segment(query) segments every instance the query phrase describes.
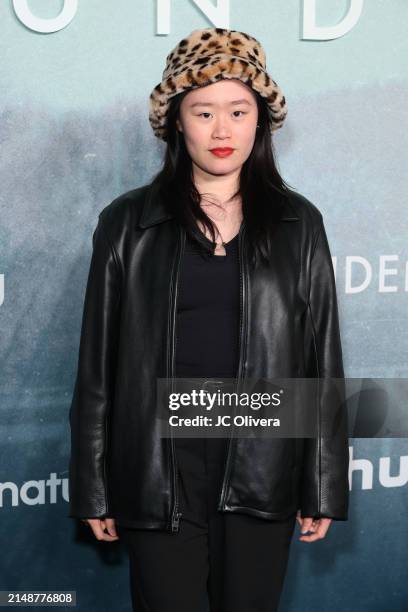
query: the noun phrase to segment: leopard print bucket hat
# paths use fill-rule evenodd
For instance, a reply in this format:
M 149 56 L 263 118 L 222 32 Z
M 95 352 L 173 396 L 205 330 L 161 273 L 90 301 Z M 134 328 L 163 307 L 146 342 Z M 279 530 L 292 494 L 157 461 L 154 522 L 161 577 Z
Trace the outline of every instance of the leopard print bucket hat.
M 155 135 L 162 140 L 167 141 L 166 124 L 170 98 L 188 89 L 196 88 L 216 82 L 223 78 L 236 78 L 250 86 L 266 99 L 269 112 L 269 125 L 271 133 L 281 127 L 287 114 L 287 108 L 285 98 L 280 88 L 267 72 L 265 52 L 257 39 L 243 32 L 218 28 L 207 28 L 193 31 L 188 37 L 182 39 L 166 58 L 166 66 L 162 76 L 162 81 L 153 89 L 149 99 L 149 120 Z

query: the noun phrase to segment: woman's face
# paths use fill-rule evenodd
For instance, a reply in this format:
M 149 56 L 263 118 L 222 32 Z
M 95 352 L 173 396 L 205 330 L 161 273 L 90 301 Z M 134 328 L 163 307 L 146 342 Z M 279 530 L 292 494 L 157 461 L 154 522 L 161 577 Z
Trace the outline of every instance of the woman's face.
M 215 175 L 231 174 L 239 170 L 250 154 L 255 140 L 258 115 L 257 103 L 253 91 L 241 81 L 237 79 L 223 79 L 215 83 L 192 90 L 184 97 L 180 106 L 180 115 L 176 122 L 177 128 L 184 133 L 185 144 L 193 163 L 202 171 Z M 232 149 L 232 153 L 224 156 L 218 156 L 210 151 L 217 148 L 224 149 Z

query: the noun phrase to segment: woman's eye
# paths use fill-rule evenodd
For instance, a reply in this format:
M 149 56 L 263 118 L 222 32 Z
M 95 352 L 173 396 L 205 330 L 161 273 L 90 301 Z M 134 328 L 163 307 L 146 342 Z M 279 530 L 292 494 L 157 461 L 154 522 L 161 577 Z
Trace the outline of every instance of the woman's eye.
M 210 115 L 210 113 L 208 112 L 204 112 L 202 113 L 201 113 L 197 116 Z M 233 111 L 233 113 L 241 113 L 243 115 L 247 114 L 246 112 L 242 111 Z

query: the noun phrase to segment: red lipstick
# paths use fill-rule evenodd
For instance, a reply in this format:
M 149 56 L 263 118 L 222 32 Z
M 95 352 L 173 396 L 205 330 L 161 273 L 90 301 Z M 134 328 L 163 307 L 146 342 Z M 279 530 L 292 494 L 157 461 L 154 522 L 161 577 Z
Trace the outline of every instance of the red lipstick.
M 210 150 L 211 152 L 212 153 L 218 157 L 226 157 L 230 155 L 235 150 L 229 147 L 225 147 L 227 148 L 215 148 Z

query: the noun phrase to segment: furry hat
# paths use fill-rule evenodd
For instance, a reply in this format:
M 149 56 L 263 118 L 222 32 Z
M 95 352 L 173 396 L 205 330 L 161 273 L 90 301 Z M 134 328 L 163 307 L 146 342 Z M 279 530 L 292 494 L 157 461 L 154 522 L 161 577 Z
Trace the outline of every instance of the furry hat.
M 269 124 L 271 133 L 281 127 L 287 114 L 287 108 L 285 98 L 277 84 L 266 71 L 266 59 L 264 50 L 258 40 L 246 33 L 219 28 L 208 28 L 192 31 L 188 37 L 182 39 L 166 58 L 166 67 L 162 76 L 162 82 L 155 87 L 150 95 L 149 104 L 149 120 L 155 134 L 160 139 L 167 141 L 166 124 L 170 98 L 186 90 L 208 85 L 224 78 L 237 78 L 251 87 L 266 99 L 269 110 Z

